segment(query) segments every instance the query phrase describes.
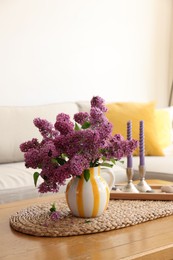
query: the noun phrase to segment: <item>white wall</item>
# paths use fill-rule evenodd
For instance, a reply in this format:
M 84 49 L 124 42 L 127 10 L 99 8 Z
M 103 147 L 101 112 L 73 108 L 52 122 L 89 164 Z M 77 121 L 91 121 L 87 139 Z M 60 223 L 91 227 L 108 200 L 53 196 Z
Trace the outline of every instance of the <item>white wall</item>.
M 167 105 L 169 88 L 170 45 L 171 25 L 171 19 L 173 4 L 173 0 L 53 0 L 0 0 L 0 105 L 21 105 L 40 104 L 63 101 L 90 100 L 93 95 L 100 95 L 107 101 L 143 101 L 156 100 L 158 106 Z

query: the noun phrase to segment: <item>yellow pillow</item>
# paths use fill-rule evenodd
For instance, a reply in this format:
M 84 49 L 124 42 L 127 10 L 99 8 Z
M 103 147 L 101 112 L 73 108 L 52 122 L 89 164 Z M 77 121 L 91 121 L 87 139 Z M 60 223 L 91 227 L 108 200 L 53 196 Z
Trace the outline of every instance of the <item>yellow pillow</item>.
M 172 137 L 172 127 L 171 116 L 169 111 L 165 109 L 156 109 L 155 114 L 155 118 L 156 126 L 158 131 L 157 132 L 157 137 L 160 141 L 160 144 L 162 148 L 165 148 L 171 145 Z
M 118 133 L 123 135 L 126 140 L 127 136 L 127 123 L 130 119 L 132 122 L 132 138 L 139 140 L 139 121 L 142 120 L 144 121 L 144 135 L 145 151 L 145 155 L 149 155 L 162 156 L 164 155 L 162 146 L 159 139 L 159 135 L 157 133 L 158 127 L 155 121 L 155 102 L 142 103 L 128 102 L 115 102 L 117 103 L 112 103 L 105 105 L 108 109 L 106 115 L 109 120 L 113 125 L 113 134 Z M 134 151 L 134 155 L 138 155 L 140 153 L 138 148 Z

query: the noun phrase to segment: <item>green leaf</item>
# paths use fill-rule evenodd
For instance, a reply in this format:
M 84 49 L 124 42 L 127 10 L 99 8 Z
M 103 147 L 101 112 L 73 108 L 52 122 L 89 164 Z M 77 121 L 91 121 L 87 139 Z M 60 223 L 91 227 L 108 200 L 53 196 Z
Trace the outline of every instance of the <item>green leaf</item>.
M 85 220 L 85 223 L 89 223 L 93 221 L 90 220 Z
M 38 172 L 34 172 L 33 176 L 34 180 L 35 187 L 37 184 L 38 178 L 40 174 Z
M 79 125 L 75 122 L 75 128 L 73 128 L 77 131 L 81 129 L 80 128 Z
M 51 161 L 53 164 L 58 164 L 58 160 L 56 158 L 52 158 Z
M 90 122 L 86 122 L 88 121 L 84 122 L 83 126 L 82 124 L 82 129 L 86 129 L 90 127 L 91 123 L 90 125 Z
M 50 210 L 51 212 L 55 212 L 56 211 L 56 207 L 54 202 L 51 206 Z
M 110 160 L 113 164 L 117 164 L 116 163 L 117 160 L 113 158 L 111 158 Z
M 67 157 L 67 155 L 63 153 L 61 154 L 61 158 L 66 159 Z
M 102 157 L 102 159 L 104 163 L 108 163 L 108 164 L 112 165 L 111 168 L 113 165 L 111 164 L 114 164 L 115 165 L 117 161 L 118 160 L 113 158 L 109 159 L 109 161 L 104 157 Z M 107 166 L 109 167 L 111 166 Z M 110 164 L 110 162 L 111 162 L 111 163 Z M 103 164 L 102 163 L 102 165 L 103 165 Z M 105 166 L 106 166 L 106 165 L 105 164 Z
M 51 161 L 53 164 L 57 164 L 62 165 L 66 163 L 66 158 L 65 154 L 61 154 L 61 157 L 52 158 Z
M 84 172 L 84 178 L 86 182 L 90 179 L 90 173 L 89 169 L 85 169 Z
M 124 164 L 124 161 L 120 160 L 122 161 L 118 161 L 123 164 Z
M 96 159 L 94 162 L 90 162 L 90 168 L 99 166 L 100 165 L 99 160 L 100 159 Z
M 106 162 L 104 162 L 99 165 L 112 168 L 113 166 L 114 165 Z
M 57 162 L 61 165 L 65 164 L 66 162 L 66 160 L 62 158 L 56 158 Z
M 42 165 L 40 164 L 38 164 L 38 168 L 41 169 L 42 167 Z

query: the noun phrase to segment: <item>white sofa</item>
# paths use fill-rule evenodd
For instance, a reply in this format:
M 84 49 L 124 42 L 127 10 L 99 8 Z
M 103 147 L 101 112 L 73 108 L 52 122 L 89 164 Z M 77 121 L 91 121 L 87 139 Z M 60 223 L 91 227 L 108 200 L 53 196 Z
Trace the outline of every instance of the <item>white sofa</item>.
M 54 123 L 57 114 L 61 112 L 69 114 L 72 118 L 74 114 L 79 111 L 89 111 L 89 102 L 65 102 L 67 103 L 47 104 L 49 105 L 14 107 L 10 106 L 6 107 L 0 107 L 0 119 L 1 123 L 0 132 L 0 204 L 39 196 L 46 196 L 50 194 L 40 195 L 34 185 L 33 178 L 33 174 L 34 170 L 26 168 L 24 162 L 23 155 L 18 146 L 23 142 L 31 139 L 34 137 L 40 139 L 40 135 L 32 120 L 37 117 L 44 118 Z M 146 178 L 156 178 L 173 181 L 173 149 L 168 148 L 165 156 L 161 157 L 146 157 Z M 113 169 L 115 176 L 115 184 L 126 181 L 126 158 L 124 158 L 124 164 L 118 163 Z M 139 157 L 133 157 L 134 173 L 134 179 L 138 179 L 138 171 Z M 61 188 L 60 192 L 64 192 L 65 186 Z

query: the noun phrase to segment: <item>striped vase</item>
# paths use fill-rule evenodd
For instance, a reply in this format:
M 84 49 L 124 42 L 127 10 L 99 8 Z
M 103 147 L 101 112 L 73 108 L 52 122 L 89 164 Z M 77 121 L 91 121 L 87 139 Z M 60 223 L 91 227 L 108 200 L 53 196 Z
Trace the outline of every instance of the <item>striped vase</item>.
M 107 183 L 106 180 L 101 177 L 100 172 L 100 167 L 94 167 L 89 169 L 90 173 L 90 177 L 88 181 L 84 180 L 84 175 L 82 174 L 80 178 L 76 177 L 73 178 L 68 184 L 66 190 L 66 200 L 69 208 L 74 216 L 81 217 L 96 217 L 102 214 L 106 209 L 107 208 L 110 197 L 110 188 Z

